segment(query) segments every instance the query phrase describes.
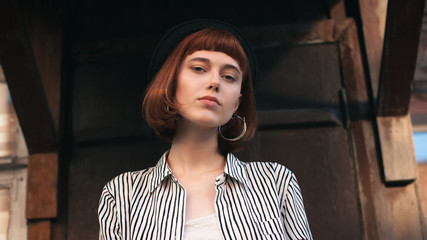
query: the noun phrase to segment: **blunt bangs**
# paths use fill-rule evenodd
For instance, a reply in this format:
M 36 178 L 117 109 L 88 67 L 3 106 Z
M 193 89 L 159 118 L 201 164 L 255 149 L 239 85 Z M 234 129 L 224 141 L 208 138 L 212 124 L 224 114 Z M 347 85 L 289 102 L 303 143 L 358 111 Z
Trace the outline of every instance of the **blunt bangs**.
M 195 33 L 190 35 L 184 39 L 181 46 L 183 47 L 184 53 L 181 58 L 181 62 L 186 57 L 197 51 L 205 50 L 210 51 L 214 51 L 221 52 L 226 54 L 238 62 L 243 74 L 242 78 L 245 82 L 249 75 L 251 74 L 249 70 L 249 63 L 244 51 L 239 42 L 232 34 L 224 30 L 211 27 L 212 28 L 207 28 Z

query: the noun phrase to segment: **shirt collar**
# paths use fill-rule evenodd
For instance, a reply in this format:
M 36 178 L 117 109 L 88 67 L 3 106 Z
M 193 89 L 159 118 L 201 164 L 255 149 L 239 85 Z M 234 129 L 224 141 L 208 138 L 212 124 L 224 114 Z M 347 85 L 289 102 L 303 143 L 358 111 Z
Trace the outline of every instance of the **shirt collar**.
M 152 192 L 167 176 L 172 175 L 173 175 L 172 172 L 167 163 L 167 157 L 169 153 L 169 151 L 168 151 L 164 153 L 151 172 L 151 177 L 150 192 Z
M 246 163 L 242 162 L 236 157 L 233 154 L 229 153 L 227 155 L 225 170 L 225 174 L 226 174 L 244 184 L 250 187 L 250 182 L 248 179 L 248 173 Z
M 226 165 L 224 171 L 225 174 L 235 179 L 249 187 L 250 183 L 248 180 L 248 174 L 246 166 L 246 163 L 242 162 L 236 157 L 232 154 L 228 152 L 226 159 Z M 158 186 L 166 177 L 170 175 L 170 176 L 174 177 L 172 172 L 167 162 L 167 158 L 169 151 L 164 153 L 151 172 L 151 177 L 150 192 L 154 191 Z

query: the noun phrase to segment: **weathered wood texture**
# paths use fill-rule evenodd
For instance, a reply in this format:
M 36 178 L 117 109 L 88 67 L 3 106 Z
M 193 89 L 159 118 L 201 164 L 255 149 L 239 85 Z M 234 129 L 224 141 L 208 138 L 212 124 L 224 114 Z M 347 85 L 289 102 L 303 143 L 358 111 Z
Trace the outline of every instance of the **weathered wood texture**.
M 417 177 L 417 168 L 414 147 L 412 125 L 410 115 L 400 117 L 377 117 L 377 124 L 381 148 L 382 162 L 383 162 L 385 182 L 413 181 Z
M 342 69 L 343 73 L 343 81 L 347 94 L 350 118 L 351 121 L 364 120 L 369 120 L 369 110 L 370 108 L 367 94 L 363 67 L 360 52 L 360 48 L 356 25 L 352 19 L 345 19 L 347 20 L 336 22 L 334 30 L 334 37 L 340 44 Z
M 328 5 L 330 6 L 328 6 L 330 18 L 336 20 L 344 20 L 346 17 L 346 10 L 345 1 L 343 0 L 335 1 L 337 0 L 329 0 Z
M 370 108 L 368 94 L 361 55 L 356 26 L 354 22 L 350 21 L 347 23 L 341 22 L 341 33 L 337 38 L 341 39 L 342 44 L 340 44 L 342 56 L 341 57 L 343 76 L 348 98 L 351 123 L 351 132 L 354 143 L 353 151 L 355 152 L 358 170 L 357 175 L 359 191 L 359 197 L 361 206 L 362 220 L 364 228 L 364 238 L 373 240 L 384 239 L 391 239 L 392 235 L 388 230 L 387 203 L 383 190 L 384 186 L 381 183 L 380 175 L 377 159 L 376 144 L 374 140 L 375 134 L 372 128 L 371 119 L 368 112 Z
M 379 116 L 403 116 L 407 114 L 411 95 L 411 85 L 413 81 L 417 53 L 425 1 L 423 0 L 408 0 L 404 1 L 388 1 L 386 26 L 381 67 L 377 114 Z
M 365 230 L 365 239 L 372 240 L 382 240 L 393 239 L 393 235 L 390 229 L 390 224 L 391 220 L 388 216 L 388 211 L 387 207 L 388 203 L 385 195 L 384 186 L 381 181 L 380 174 L 380 170 L 378 165 L 377 156 L 376 143 L 374 139 L 375 135 L 371 122 L 366 120 L 359 120 L 351 122 L 351 129 L 354 141 L 354 150 L 357 156 L 358 175 L 362 213 Z
M 40 153 L 30 155 L 28 161 L 28 177 L 27 192 L 26 213 L 27 219 L 38 219 L 57 218 L 57 201 L 58 171 L 58 157 L 56 153 Z
M 381 168 L 378 164 L 378 147 L 375 137 L 376 133 L 372 125 L 372 117 L 370 114 L 372 106 L 369 103 L 368 89 L 366 84 L 357 33 L 355 24 L 352 21 L 349 25 L 341 23 L 342 29 L 346 29 L 339 35 L 342 57 L 342 66 L 344 79 L 344 83 L 346 87 L 350 110 L 352 139 L 354 140 L 354 150 L 357 157 L 357 163 L 360 200 L 364 227 L 364 238 L 373 240 L 384 239 L 407 239 L 402 237 L 402 229 L 395 226 L 406 222 L 410 223 L 413 231 L 410 235 L 417 239 L 422 239 L 417 199 L 412 185 L 400 188 L 397 192 L 401 193 L 396 197 L 389 192 L 397 190 L 387 188 L 382 181 L 381 172 Z
M 56 130 L 58 131 L 59 127 L 60 88 L 61 78 L 62 50 L 62 10 L 61 1 L 51 1 L 50 3 L 34 0 L 22 2 L 19 7 L 24 25 L 27 31 L 28 36 L 32 49 L 37 67 L 39 71 L 45 94 Z
M 368 68 L 371 85 L 372 93 L 371 93 L 375 100 L 377 97 L 382 55 L 386 19 L 387 11 L 387 6 L 388 0 L 360 0 L 359 3 L 360 11 L 360 15 L 362 23 L 363 36 L 364 38 L 366 55 L 368 63 Z
M 393 187 L 387 188 L 388 208 L 388 215 L 392 220 L 390 229 L 393 235 L 393 239 L 423 239 L 422 226 L 420 220 L 420 214 L 418 204 L 417 196 L 414 183 L 408 185 L 403 187 Z
M 49 220 L 38 220 L 36 221 L 29 221 L 28 226 L 28 240 L 51 240 L 51 221 Z
M 0 28 L 2 31 L 0 34 L 0 51 L 0 60 L 4 73 L 12 98 L 13 103 L 21 126 L 23 130 L 29 153 L 48 152 L 57 151 L 56 140 L 53 122 L 50 114 L 40 76 L 32 50 L 25 28 L 20 17 L 19 11 L 15 1 L 11 0 L 7 0 L 0 3 Z

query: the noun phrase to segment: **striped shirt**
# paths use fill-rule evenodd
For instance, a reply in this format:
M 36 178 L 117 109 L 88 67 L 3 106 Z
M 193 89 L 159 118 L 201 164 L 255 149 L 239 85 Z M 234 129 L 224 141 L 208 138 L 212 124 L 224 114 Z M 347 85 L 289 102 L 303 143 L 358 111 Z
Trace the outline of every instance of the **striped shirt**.
M 253 162 L 247 163 L 239 161 L 233 154 L 228 154 L 224 173 L 216 178 L 215 186 L 216 190 L 215 207 L 217 219 L 223 239 L 229 240 L 246 239 L 312 239 L 311 233 L 304 208 L 302 195 L 297 181 L 293 173 L 282 165 L 270 162 Z M 185 214 L 186 192 L 174 176 L 166 161 L 168 153 L 165 153 L 155 167 L 139 171 L 124 173 L 111 180 L 103 189 L 99 204 L 98 212 L 100 227 L 99 239 L 109 240 L 114 239 L 128 240 L 145 239 L 183 239 L 185 220 Z

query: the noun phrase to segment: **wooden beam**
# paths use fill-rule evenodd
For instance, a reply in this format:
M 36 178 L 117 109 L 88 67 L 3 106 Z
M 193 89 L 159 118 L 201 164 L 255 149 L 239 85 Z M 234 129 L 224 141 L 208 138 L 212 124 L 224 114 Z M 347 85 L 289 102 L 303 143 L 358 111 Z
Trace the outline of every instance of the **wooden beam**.
M 51 221 L 47 220 L 39 220 L 37 221 L 30 221 L 28 224 L 28 240 L 51 240 Z
M 366 70 L 370 72 L 368 76 L 370 81 L 371 94 L 376 101 L 378 91 L 379 79 L 381 64 L 382 53 L 384 41 L 385 23 L 386 25 L 387 6 L 388 0 L 359 0 L 358 2 L 360 10 L 361 26 L 363 33 L 364 43 L 363 45 L 366 52 L 367 68 Z
M 420 210 L 418 204 L 417 195 L 415 185 L 415 183 L 412 183 L 406 186 L 398 186 L 394 187 L 386 188 L 386 193 L 388 205 L 388 215 L 392 220 L 392 224 L 390 230 L 392 234 L 393 238 L 384 238 L 387 239 L 419 239 L 417 240 L 425 239 L 425 236 L 423 236 L 423 231 L 420 219 Z
M 5 0 L 0 2 L 0 47 L 0 60 L 16 112 L 25 137 L 29 153 L 50 152 L 55 152 L 57 148 L 55 132 L 53 122 L 44 92 L 40 76 L 26 31 L 22 22 L 16 1 L 12 0 Z
M 424 0 L 390 0 L 388 3 L 386 25 L 380 75 L 380 80 L 378 97 L 377 116 L 403 116 L 407 114 L 411 95 L 411 85 L 413 80 L 421 28 L 424 9 Z
M 40 75 L 47 101 L 56 130 L 59 130 L 59 116 L 60 94 L 61 75 L 62 53 L 62 17 L 63 7 L 61 1 L 56 1 L 48 3 L 43 1 L 31 0 L 29 1 L 19 2 L 19 7 L 24 25 L 26 27 L 27 33 L 37 65 Z
M 57 218 L 57 200 L 58 196 L 57 192 L 58 180 L 58 155 L 55 153 L 40 153 L 30 155 L 28 161 L 28 173 L 27 194 L 26 213 L 27 219 L 40 219 Z
M 346 17 L 345 1 L 343 0 L 330 0 L 328 1 L 329 7 L 329 11 L 330 17 L 331 19 L 340 20 L 344 20 L 347 16 Z
M 384 176 L 385 183 L 406 182 L 415 180 L 417 176 L 416 162 L 412 137 L 412 127 L 410 118 L 408 114 L 417 55 L 424 8 L 424 0 L 408 0 L 404 1 L 394 0 L 389 0 L 387 8 L 386 27 L 385 32 L 379 83 L 377 107 L 377 126 L 379 137 Z
M 411 120 L 409 115 L 401 117 L 396 116 L 386 117 L 377 117 L 377 126 L 380 140 L 380 144 L 384 173 L 385 181 L 389 183 L 398 182 L 407 182 L 415 180 L 417 176 L 417 166 L 414 149 L 413 139 L 412 135 L 413 135 Z

